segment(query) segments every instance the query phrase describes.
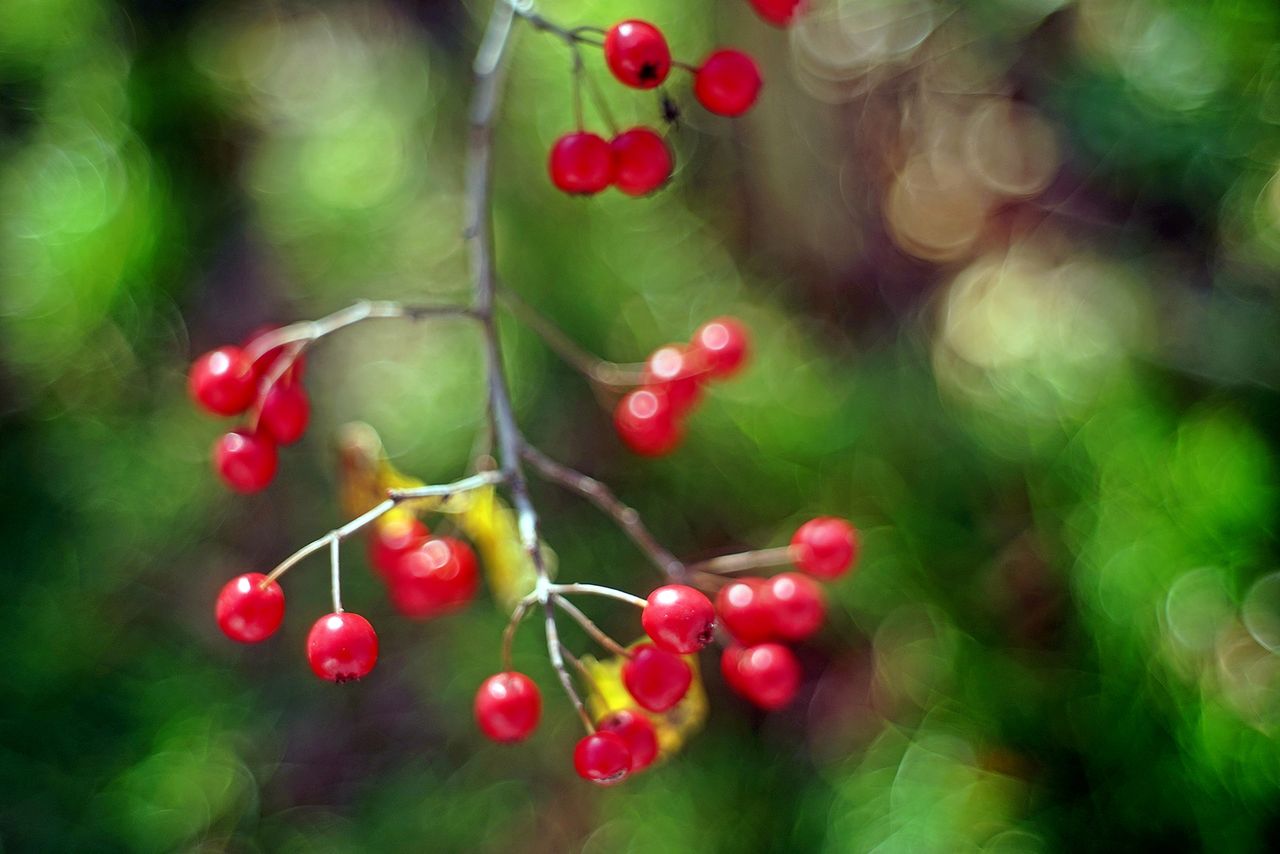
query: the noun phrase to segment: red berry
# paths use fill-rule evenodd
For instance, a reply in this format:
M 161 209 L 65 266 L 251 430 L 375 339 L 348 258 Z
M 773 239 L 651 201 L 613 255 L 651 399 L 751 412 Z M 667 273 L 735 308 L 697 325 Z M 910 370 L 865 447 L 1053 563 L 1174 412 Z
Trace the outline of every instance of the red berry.
M 550 152 L 548 166 L 551 179 L 555 186 L 566 193 L 588 195 L 600 192 L 612 183 L 614 176 L 613 152 L 608 142 L 596 134 L 583 131 L 567 133 L 558 139 Z
M 742 682 L 738 668 L 741 655 L 745 648 L 741 645 L 735 643 L 725 648 L 721 656 L 720 662 L 722 675 L 726 683 L 736 692 L 741 693 Z
M 465 543 L 448 537 L 434 537 L 402 555 L 390 579 L 392 602 L 404 615 L 419 618 L 432 617 L 453 610 L 469 601 L 474 595 L 478 584 L 476 556 Z
M 615 427 L 622 441 L 635 453 L 647 456 L 658 456 L 668 453 L 678 445 L 682 437 L 682 431 L 672 406 L 666 395 L 658 389 L 642 388 L 631 392 L 622 398 L 614 412 Z
M 474 703 L 474 712 L 477 723 L 487 737 L 497 742 L 508 743 L 523 740 L 533 732 L 539 723 L 541 710 L 541 698 L 539 688 L 529 677 L 517 672 L 503 672 L 490 677 L 483 682 L 476 695 Z
M 783 27 L 790 23 L 798 12 L 801 11 L 804 0 L 749 0 L 759 16 L 766 21 L 776 26 Z
M 748 334 L 744 327 L 733 318 L 721 317 L 706 323 L 695 332 L 691 342 L 691 350 L 701 362 L 703 367 L 713 376 L 723 378 L 731 376 L 741 368 L 748 355 Z
M 580 776 L 599 785 L 611 785 L 622 781 L 629 772 L 632 760 L 626 741 L 618 733 L 607 731 L 600 731 L 588 735 L 581 739 L 575 747 L 574 756 L 575 769 Z
M 631 758 L 630 773 L 637 773 L 650 766 L 657 757 L 659 749 L 656 731 L 651 721 L 642 713 L 626 709 L 611 713 L 598 722 L 597 726 L 600 731 L 613 733 L 621 737 L 627 746 Z
M 253 369 L 256 379 L 260 382 L 269 377 L 275 364 L 285 353 L 287 345 L 280 345 L 272 348 L 256 358 L 253 364 Z M 305 368 L 305 356 L 299 352 L 294 358 L 288 369 L 283 373 L 282 380 L 295 381 L 302 379 Z M 279 330 L 280 326 L 267 324 L 256 328 L 253 332 L 245 341 L 241 348 L 248 350 L 256 340 L 267 334 Z
M 710 112 L 730 117 L 741 115 L 753 105 L 763 84 L 758 68 L 751 57 L 736 50 L 724 49 L 711 54 L 696 72 L 693 90 L 698 101 Z
M 621 192 L 634 196 L 642 196 L 654 192 L 665 184 L 672 174 L 673 164 L 671 152 L 663 138 L 650 128 L 637 127 L 615 136 L 610 143 L 613 155 L 614 169 L 614 184 Z
M 377 522 L 369 546 L 369 559 L 371 564 L 384 578 L 391 579 L 396 572 L 399 561 L 406 553 L 421 546 L 428 539 L 430 532 L 426 525 L 413 516 L 396 515 Z
M 212 413 L 226 416 L 238 414 L 245 411 L 253 401 L 256 393 L 256 381 L 251 364 L 242 350 L 233 346 L 225 346 L 204 354 L 194 362 L 189 372 L 188 387 L 191 397 L 202 407 Z
M 291 444 L 301 438 L 307 428 L 310 414 L 309 401 L 305 391 L 298 382 L 287 382 L 282 379 L 274 384 L 265 396 L 259 415 L 259 427 L 270 435 L 280 444 Z
M 273 479 L 279 463 L 275 441 L 271 437 L 260 432 L 256 433 L 240 430 L 235 430 L 221 436 L 216 442 L 213 449 L 213 457 L 215 468 L 225 483 L 234 490 L 243 493 L 252 493 L 264 489 Z
M 314 673 L 321 678 L 339 683 L 362 678 L 372 671 L 377 659 L 378 641 L 373 628 L 365 618 L 350 612 L 330 613 L 319 619 L 313 626 L 307 638 L 306 648 L 308 660 Z
M 692 671 L 680 656 L 660 649 L 650 644 L 641 644 L 634 649 L 631 656 L 623 665 L 621 670 L 622 680 L 627 690 L 640 706 L 649 711 L 662 712 L 674 707 L 686 694 L 692 682 Z
M 217 598 L 215 606 L 215 617 L 220 628 L 229 638 L 244 643 L 256 643 L 264 640 L 274 634 L 281 624 L 284 613 L 284 599 L 282 589 L 275 581 L 262 585 L 267 576 L 260 573 L 248 573 L 236 577 L 224 585 Z
M 761 602 L 769 613 L 772 625 L 780 637 L 792 641 L 802 640 L 812 635 L 821 627 L 825 617 L 825 606 L 823 593 L 819 585 L 806 575 L 789 572 L 774 576 L 765 583 L 761 591 Z
M 803 524 L 795 533 L 791 542 L 792 556 L 797 567 L 811 575 L 826 580 L 835 579 L 847 572 L 857 559 L 859 548 L 857 531 L 848 521 L 834 517 L 818 517 Z
M 605 60 L 612 74 L 625 85 L 641 89 L 651 89 L 661 84 L 668 75 L 671 63 L 669 48 L 661 32 L 651 24 L 638 20 L 626 20 L 611 27 L 606 33 L 603 47 Z
M 650 356 L 646 364 L 645 382 L 647 387 L 661 391 L 665 394 L 675 416 L 679 417 L 687 412 L 697 403 L 701 390 L 702 371 L 690 354 L 678 346 L 670 345 L 658 349 Z
M 763 582 L 758 579 L 741 579 L 733 581 L 721 588 L 716 599 L 716 610 L 721 622 L 737 641 L 744 644 L 755 644 L 771 639 L 774 635 L 774 626 L 770 609 L 765 605 L 762 595 Z
M 735 671 L 736 679 L 727 680 L 736 691 L 756 705 L 767 710 L 776 710 L 788 704 L 793 700 L 798 688 L 800 679 L 800 667 L 790 649 L 778 643 L 766 643 L 744 648 L 737 654 Z
M 699 591 L 684 585 L 673 584 L 662 586 L 651 593 L 642 612 L 642 625 L 645 631 L 658 647 L 671 653 L 686 654 L 696 652 L 706 646 L 712 639 L 715 619 L 715 610 L 709 599 Z

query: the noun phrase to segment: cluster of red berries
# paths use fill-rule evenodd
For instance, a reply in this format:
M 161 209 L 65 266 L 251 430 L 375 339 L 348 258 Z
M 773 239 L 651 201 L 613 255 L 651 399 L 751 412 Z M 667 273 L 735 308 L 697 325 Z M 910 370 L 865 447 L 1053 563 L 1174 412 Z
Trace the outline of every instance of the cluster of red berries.
M 341 682 L 362 678 L 372 670 L 377 660 L 378 640 L 373 628 L 363 616 L 339 610 L 318 619 L 308 634 L 305 653 L 315 675 L 328 681 Z M 215 603 L 215 618 L 222 631 L 231 639 L 244 643 L 260 643 L 274 634 L 283 622 L 285 604 L 282 590 L 277 582 L 260 573 L 246 573 L 230 580 L 221 590 Z
M 859 543 L 856 529 L 844 519 L 821 517 L 808 521 L 795 532 L 791 542 L 791 557 L 800 572 L 785 572 L 767 579 L 751 578 L 735 579 L 720 589 L 715 602 L 718 619 L 735 640 L 721 655 L 721 669 L 726 682 L 734 691 L 762 709 L 774 710 L 790 704 L 798 689 L 801 677 L 800 666 L 786 642 L 802 641 L 818 631 L 825 618 L 824 594 L 814 578 L 829 582 L 848 572 L 857 559 Z
M 702 386 L 705 381 L 729 378 L 738 372 L 747 358 L 749 346 L 748 335 L 744 327 L 733 318 L 724 317 L 710 321 L 697 329 L 688 345 L 667 345 L 653 352 L 646 363 L 644 384 L 624 396 L 614 411 L 615 428 L 625 444 L 636 453 L 648 456 L 664 455 L 674 449 L 683 438 L 683 418 L 689 414 L 701 398 Z
M 664 713 L 682 700 L 692 684 L 693 671 L 683 657 L 698 652 L 712 640 L 716 614 L 712 603 L 703 593 L 684 585 L 672 584 L 658 588 L 647 598 L 640 621 L 650 641 L 633 647 L 622 667 L 622 682 L 638 708 L 614 711 L 598 720 L 595 730 L 579 741 L 574 753 L 574 766 L 580 776 L 603 785 L 613 784 L 651 765 L 658 755 L 657 737 L 653 722 L 644 712 Z M 519 672 L 503 672 L 490 677 L 478 689 L 474 706 L 476 720 L 483 733 L 492 740 L 506 743 L 519 741 L 531 735 L 540 720 L 541 696 L 535 682 Z
M 641 126 L 619 133 L 610 141 L 582 129 L 560 136 L 551 149 L 548 166 L 553 185 L 567 193 L 585 195 L 597 194 L 612 185 L 628 195 L 643 196 L 663 187 L 673 172 L 673 156 L 664 139 L 653 129 Z M 606 30 L 603 46 L 605 62 L 614 77 L 629 88 L 652 89 L 664 83 L 673 64 L 667 41 L 660 30 L 646 21 L 625 20 Z M 757 98 L 763 82 L 755 62 L 748 55 L 728 48 L 712 52 L 694 71 L 694 96 L 709 112 L 736 117 L 750 108 Z
M 426 619 L 454 611 L 464 606 L 474 598 L 478 585 L 477 558 L 469 545 L 455 538 L 432 535 L 425 524 L 412 515 L 390 515 L 376 524 L 369 546 L 370 564 L 387 585 L 390 599 L 400 614 L 419 619 Z
M 265 330 L 255 335 L 245 347 L 223 346 L 200 356 L 189 369 L 188 386 L 191 396 L 202 409 L 219 416 L 237 416 L 252 410 L 248 425 L 230 431 L 218 438 L 213 448 L 214 468 L 225 483 L 237 492 L 252 493 L 265 488 L 275 476 L 278 466 L 278 446 L 294 443 L 304 435 L 310 416 L 309 400 L 301 382 L 304 364 L 299 356 L 272 382 L 278 359 L 287 358 L 284 347 L 277 347 L 251 360 L 247 352 L 253 340 L 271 330 Z

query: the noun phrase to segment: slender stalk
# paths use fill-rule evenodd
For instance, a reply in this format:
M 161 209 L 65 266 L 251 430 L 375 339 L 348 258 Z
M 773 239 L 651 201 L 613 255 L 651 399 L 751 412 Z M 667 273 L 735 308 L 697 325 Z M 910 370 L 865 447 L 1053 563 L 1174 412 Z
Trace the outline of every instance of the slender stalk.
M 688 576 L 688 568 L 656 539 L 644 524 L 638 512 L 624 503 L 603 483 L 554 460 L 538 449 L 526 444 L 523 449 L 525 459 L 545 478 L 581 495 L 614 520 L 636 545 L 663 574 L 675 581 L 684 581 Z
M 579 609 L 568 600 L 559 595 L 555 595 L 558 607 L 575 620 L 591 638 L 614 655 L 625 658 L 630 657 L 630 653 L 618 642 L 602 630 L 588 617 Z
M 721 556 L 689 565 L 688 570 L 692 572 L 701 572 L 711 574 L 727 574 L 758 569 L 773 568 L 791 564 L 794 560 L 793 552 L 788 546 L 769 549 L 758 550 Z
M 591 595 L 618 600 L 643 609 L 647 603 L 645 599 L 624 592 L 610 587 L 585 583 L 571 583 L 567 584 L 547 584 L 546 589 L 558 599 L 566 595 Z
M 514 670 L 512 655 L 512 648 L 516 632 L 531 608 L 537 602 L 537 598 L 531 595 L 524 598 L 517 605 L 503 633 L 502 646 L 502 656 L 503 668 L 506 673 Z
M 507 288 L 501 288 L 497 297 L 503 306 L 524 325 L 540 337 L 547 346 L 572 368 L 580 373 L 593 383 L 615 391 L 631 388 L 644 383 L 645 373 L 644 364 L 619 364 L 600 358 L 581 347 L 544 316 L 539 313 Z

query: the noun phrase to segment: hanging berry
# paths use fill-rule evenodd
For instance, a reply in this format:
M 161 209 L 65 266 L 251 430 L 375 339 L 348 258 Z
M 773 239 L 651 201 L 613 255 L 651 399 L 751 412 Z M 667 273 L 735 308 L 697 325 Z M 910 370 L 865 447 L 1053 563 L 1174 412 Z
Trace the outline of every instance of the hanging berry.
M 671 177 L 673 166 L 671 152 L 663 138 L 650 128 L 636 127 L 614 137 L 610 144 L 613 153 L 614 173 L 614 184 L 621 192 L 633 196 L 647 195 L 661 188 Z
M 660 30 L 648 22 L 637 20 L 627 20 L 614 25 L 606 32 L 604 43 L 604 57 L 611 72 L 622 84 L 639 89 L 652 89 L 663 83 L 669 74 L 671 63 L 671 55 L 666 41 Z
M 695 74 L 694 89 L 695 97 L 708 111 L 722 116 L 735 117 L 744 113 L 755 103 L 762 85 L 761 76 L 754 60 L 746 54 L 732 49 L 722 49 L 713 53 L 705 59 Z
M 258 643 L 273 635 L 282 623 L 284 612 L 284 599 L 282 590 L 276 581 L 266 583 L 267 576 L 261 573 L 246 573 L 231 580 L 221 589 L 215 604 L 215 616 L 218 626 L 229 638 L 244 643 Z

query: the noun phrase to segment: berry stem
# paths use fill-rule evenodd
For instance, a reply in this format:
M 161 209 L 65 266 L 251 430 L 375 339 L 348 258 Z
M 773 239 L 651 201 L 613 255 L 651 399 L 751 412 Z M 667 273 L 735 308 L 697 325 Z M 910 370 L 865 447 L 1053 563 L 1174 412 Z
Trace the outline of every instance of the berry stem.
M 613 599 L 627 603 L 643 609 L 647 605 L 647 600 L 619 590 L 601 585 L 582 583 L 556 584 L 546 584 L 547 591 L 558 600 L 567 595 L 593 595 Z
M 629 656 L 628 651 L 618 642 L 602 630 L 588 617 L 572 603 L 558 594 L 556 600 L 559 607 L 567 614 L 574 619 L 593 640 L 613 654 L 624 658 Z
M 340 540 L 336 537 L 331 537 L 330 542 L 331 572 L 331 589 L 333 605 L 333 613 L 341 614 L 343 610 L 341 599 Z
M 545 614 L 547 645 L 549 657 L 564 689 L 588 733 L 595 732 L 594 724 L 585 709 L 584 703 L 574 687 L 571 676 L 566 669 L 562 652 L 563 648 L 558 635 L 558 630 L 550 600 L 544 603 Z
M 779 547 L 769 549 L 757 550 L 725 555 L 688 565 L 689 571 L 720 575 L 759 569 L 787 566 L 794 562 L 792 547 Z
M 589 692 L 594 693 L 597 697 L 603 701 L 607 699 L 590 673 L 582 663 L 565 645 L 561 644 L 561 651 L 564 658 L 568 660 L 581 677 L 583 681 L 587 686 Z
M 512 649 L 515 635 L 519 627 L 538 598 L 536 594 L 530 594 L 519 602 L 513 612 L 503 633 L 501 654 L 504 672 L 513 672 Z
M 618 499 L 609 487 L 602 482 L 552 459 L 539 449 L 527 444 L 522 448 L 525 458 L 541 476 L 581 495 L 610 517 L 661 572 L 673 581 L 682 581 L 688 577 L 689 569 L 654 537 L 642 520 L 638 512 Z

